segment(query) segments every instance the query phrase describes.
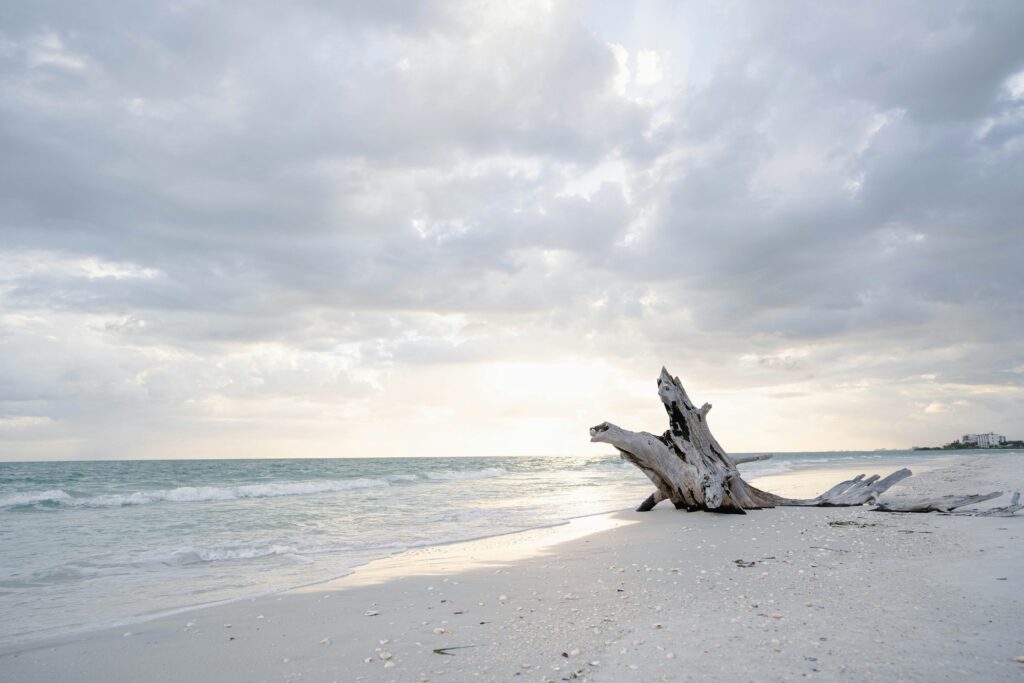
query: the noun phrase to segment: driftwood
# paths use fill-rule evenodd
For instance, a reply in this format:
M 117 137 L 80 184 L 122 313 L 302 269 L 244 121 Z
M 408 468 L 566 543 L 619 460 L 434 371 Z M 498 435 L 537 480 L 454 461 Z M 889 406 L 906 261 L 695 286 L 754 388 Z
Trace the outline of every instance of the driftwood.
M 977 517 L 1013 517 L 1014 513 L 1020 510 L 1024 510 L 1024 505 L 1021 505 L 1021 494 L 1019 490 L 1015 490 L 1014 495 L 1010 497 L 1010 505 L 1005 505 L 999 508 L 991 508 L 977 513 Z
M 958 508 L 994 499 L 1002 495 L 1002 490 L 985 494 L 978 494 L 958 496 L 953 495 L 934 498 L 927 498 L 906 500 L 880 501 L 873 511 L 906 513 L 937 512 L 949 513 Z M 1019 510 L 1024 508 L 1020 503 L 1020 491 L 1013 494 L 1009 505 L 980 511 L 976 510 L 958 512 L 953 514 L 977 516 L 1010 517 Z
M 619 450 L 622 458 L 638 467 L 654 484 L 656 491 L 641 504 L 637 511 L 648 511 L 663 500 L 670 500 L 678 509 L 726 512 L 743 514 L 745 510 L 785 506 L 855 506 L 876 501 L 879 495 L 899 481 L 911 475 L 910 469 L 901 469 L 884 478 L 861 475 L 840 483 L 813 499 L 790 499 L 761 490 L 744 481 L 737 469 L 737 464 L 763 458 L 731 458 L 710 432 L 706 419 L 712 405 L 706 403 L 698 409 L 690 400 L 678 379 L 673 377 L 663 368 L 658 381 L 658 391 L 669 418 L 670 429 L 660 436 L 644 432 L 633 432 L 605 422 L 590 429 L 591 441 L 610 444 Z
M 951 495 L 932 498 L 926 498 L 880 502 L 872 511 L 909 513 L 920 512 L 948 512 L 965 505 L 973 504 L 993 499 L 1002 495 L 1002 490 L 985 494 L 977 494 L 957 496 Z
M 737 465 L 751 462 L 767 460 L 772 458 L 773 454 L 763 454 L 759 455 L 732 456 L 733 463 Z
M 1015 491 L 1011 497 L 1009 505 L 993 508 L 975 513 L 978 516 L 983 516 L 1006 517 L 1012 516 L 1018 511 L 1024 508 L 1020 501 L 1021 499 L 1021 491 Z

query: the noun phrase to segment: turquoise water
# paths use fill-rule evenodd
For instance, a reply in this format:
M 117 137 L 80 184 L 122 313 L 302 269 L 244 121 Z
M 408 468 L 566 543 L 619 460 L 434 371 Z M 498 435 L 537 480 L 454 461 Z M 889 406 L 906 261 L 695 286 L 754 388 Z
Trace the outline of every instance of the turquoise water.
M 0 463 L 0 644 L 28 640 L 48 635 L 128 622 L 171 610 L 266 593 L 343 576 L 361 564 L 408 548 L 453 542 L 561 523 L 573 517 L 635 507 L 652 489 L 640 471 L 612 456 L 591 457 L 437 458 L 305 460 L 244 460 Z M 863 464 L 868 471 L 878 459 L 935 457 L 933 452 L 777 454 L 773 460 L 741 466 L 747 477 L 812 467 Z

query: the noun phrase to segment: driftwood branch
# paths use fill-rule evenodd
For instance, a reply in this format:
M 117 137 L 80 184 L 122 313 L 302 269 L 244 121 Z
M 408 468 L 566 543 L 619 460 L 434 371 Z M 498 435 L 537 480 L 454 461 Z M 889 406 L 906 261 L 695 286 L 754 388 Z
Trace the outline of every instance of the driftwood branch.
M 767 460 L 772 458 L 774 454 L 761 454 L 759 455 L 733 456 L 733 463 L 737 465 L 750 462 Z
M 791 505 L 816 504 L 826 506 L 853 506 L 875 501 L 879 495 L 896 483 L 912 475 L 911 470 L 904 468 L 896 471 L 884 478 L 874 475 L 866 478 L 863 474 L 838 484 L 816 498 L 810 500 L 819 502 L 806 503 L 799 501 L 787 503 Z
M 989 500 L 1003 495 L 1001 490 L 986 494 L 978 494 L 958 496 L 952 495 L 933 498 L 911 499 L 913 500 L 880 502 L 874 510 L 876 511 L 909 513 L 916 512 L 949 512 L 959 507 Z
M 731 458 L 711 434 L 706 419 L 712 405 L 705 403 L 698 409 L 687 395 L 680 381 L 663 369 L 658 380 L 658 392 L 669 418 L 669 430 L 658 436 L 645 432 L 633 432 L 605 422 L 590 429 L 591 441 L 610 444 L 618 449 L 622 458 L 638 467 L 650 480 L 657 490 L 639 506 L 638 511 L 648 511 L 663 500 L 669 500 L 679 509 L 742 513 L 746 510 L 780 506 L 853 506 L 876 501 L 879 495 L 899 481 L 911 475 L 910 469 L 902 469 L 885 477 L 862 475 L 840 483 L 813 499 L 790 499 L 758 489 L 745 481 L 737 470 L 737 464 L 768 458 L 763 456 Z
M 1021 504 L 1021 491 L 1015 491 L 1011 497 L 1010 503 L 1006 506 L 992 508 L 988 510 L 977 512 L 975 516 L 983 516 L 1006 517 L 1012 516 L 1019 510 L 1024 509 L 1024 505 Z
M 872 511 L 907 513 L 933 512 L 934 511 L 947 513 L 961 507 L 994 499 L 1002 495 L 1002 490 L 989 493 L 957 496 L 951 495 L 933 498 L 926 498 L 906 500 L 882 501 Z M 971 511 L 957 514 L 969 514 L 975 516 L 1011 516 L 1018 510 L 1024 508 L 1020 503 L 1020 492 L 1015 492 L 1009 505 L 982 511 Z

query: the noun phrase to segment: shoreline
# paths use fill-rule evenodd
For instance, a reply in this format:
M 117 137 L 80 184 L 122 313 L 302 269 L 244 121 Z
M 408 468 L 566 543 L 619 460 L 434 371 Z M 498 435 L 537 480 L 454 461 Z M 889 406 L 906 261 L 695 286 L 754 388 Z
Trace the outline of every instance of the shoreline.
M 235 602 L 274 596 L 336 582 L 379 562 L 391 560 L 404 554 L 430 548 L 439 548 L 570 525 L 576 520 L 633 511 L 634 507 L 630 506 L 570 516 L 554 521 L 524 528 L 500 531 L 462 538 L 409 545 L 388 554 L 345 567 L 343 572 L 327 577 L 293 583 L 275 588 L 257 591 L 244 595 L 159 609 L 150 612 L 72 625 L 64 628 L 46 630 L 13 638 L 0 642 L 0 654 L 58 643 L 109 630 L 126 629 L 158 619 L 231 604 Z M 883 461 L 873 460 L 855 465 L 844 459 L 838 459 L 832 462 L 815 462 L 813 467 L 760 474 L 739 469 L 755 485 L 786 495 L 798 497 L 812 497 L 841 480 L 849 478 L 869 468 L 892 469 L 910 464 L 919 472 L 934 468 L 932 461 L 941 462 L 956 456 L 942 455 L 921 457 L 915 456 L 885 456 Z M 641 480 L 641 475 L 631 467 L 627 470 Z M 765 466 L 765 460 L 754 464 L 754 468 Z M 548 544 L 544 539 L 538 539 L 537 544 Z
M 446 545 L 417 548 L 365 564 L 346 576 L 282 592 L 193 608 L 122 627 L 9 645 L 0 650 L 0 669 L 15 680 L 114 679 L 178 680 L 184 671 L 225 680 L 282 680 L 300 675 L 309 680 L 503 680 L 517 675 L 536 680 L 560 680 L 569 669 L 593 680 L 620 680 L 643 673 L 652 680 L 696 670 L 709 675 L 726 675 L 731 662 L 717 657 L 714 647 L 694 659 L 691 638 L 735 641 L 763 655 L 764 675 L 750 674 L 750 680 L 780 680 L 797 675 L 822 673 L 817 644 L 800 661 L 784 658 L 792 616 L 819 602 L 838 621 L 821 623 L 867 635 L 846 622 L 865 581 L 884 584 L 875 599 L 901 601 L 928 588 L 927 581 L 960 584 L 988 566 L 1001 575 L 987 581 L 981 597 L 992 600 L 1002 631 L 978 622 L 990 645 L 972 642 L 973 648 L 1006 648 L 1006 675 L 1022 666 L 1010 660 L 1024 653 L 1022 610 L 1020 520 L 870 513 L 864 508 L 775 508 L 741 516 L 681 513 L 663 505 L 650 513 L 618 512 L 590 515 L 556 525 Z M 940 492 L 952 482 L 961 494 L 993 479 L 1014 479 L 1018 488 L 1024 481 L 1024 457 L 1000 456 L 982 461 L 949 455 L 906 481 L 910 489 Z M 908 604 L 906 613 L 885 613 L 916 639 L 921 625 L 966 618 L 962 604 L 925 592 L 927 604 Z M 787 479 L 808 479 L 807 470 L 754 479 L 773 491 Z M 893 673 L 876 660 L 870 665 L 850 658 L 845 671 Z M 804 578 L 843 575 L 847 581 L 824 586 L 805 585 Z M 788 586 L 809 596 L 803 604 L 775 592 Z M 471 639 L 472 648 L 438 656 L 434 647 L 463 647 Z M 741 596 L 748 604 L 723 624 L 718 613 L 735 611 Z M 818 617 L 813 609 L 795 629 L 801 633 Z M 983 668 L 972 672 L 1003 670 L 997 656 Z M 928 668 L 929 680 L 956 680 Z M 777 637 L 759 639 L 762 623 Z M 766 591 L 771 597 L 752 602 L 751 595 Z M 965 564 L 968 571 L 950 574 L 950 567 Z M 834 484 L 837 468 L 823 468 Z M 746 624 L 737 635 L 729 624 Z M 930 636 L 917 649 L 935 644 Z
M 222 606 L 292 593 L 313 590 L 345 580 L 368 567 L 400 558 L 408 554 L 470 544 L 513 536 L 549 533 L 536 539 L 533 547 L 540 548 L 574 538 L 574 533 L 567 537 L 550 533 L 557 529 L 586 523 L 590 519 L 610 517 L 618 513 L 630 512 L 633 508 L 620 508 L 570 517 L 559 521 L 527 528 L 496 532 L 479 536 L 412 546 L 397 550 L 388 555 L 346 568 L 345 573 L 330 577 L 237 597 L 185 605 L 155 612 L 136 615 L 120 619 L 75 626 L 62 631 L 0 643 L 0 657 L 19 651 L 43 648 L 107 631 L 120 630 L 164 618 Z M 507 549 L 503 548 L 498 553 L 504 553 Z

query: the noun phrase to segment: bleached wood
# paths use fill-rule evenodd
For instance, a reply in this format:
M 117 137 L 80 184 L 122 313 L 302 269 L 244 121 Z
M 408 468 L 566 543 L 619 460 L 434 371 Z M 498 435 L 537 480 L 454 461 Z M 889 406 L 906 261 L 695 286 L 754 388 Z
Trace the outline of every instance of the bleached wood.
M 1011 497 L 1010 503 L 1006 506 L 992 508 L 988 510 L 977 512 L 975 516 L 982 516 L 1005 517 L 1013 516 L 1019 510 L 1024 509 L 1024 505 L 1021 504 L 1021 491 L 1015 491 Z
M 904 468 L 896 471 L 884 478 L 874 475 L 866 478 L 863 473 L 850 480 L 842 482 L 815 498 L 808 501 L 795 500 L 784 504 L 793 505 L 852 506 L 874 502 L 881 493 L 887 490 L 896 483 L 912 475 L 911 470 Z
M 737 465 L 751 462 L 768 460 L 772 458 L 774 454 L 762 454 L 758 455 L 733 456 L 733 462 Z
M 968 510 L 958 509 L 968 505 L 987 501 L 1001 496 L 1003 492 L 996 492 L 963 496 L 947 496 L 935 498 L 925 498 L 905 500 L 881 501 L 873 511 L 908 513 L 943 512 L 960 516 L 995 517 L 1011 517 L 1018 511 L 1024 508 L 1020 502 L 1021 496 L 1020 491 L 1014 492 L 1008 505 L 990 508 L 985 510 L 972 509 Z
M 879 502 L 873 511 L 911 513 L 930 512 L 934 511 L 943 512 L 949 512 L 960 507 L 993 499 L 1003 495 L 1002 490 L 985 494 L 961 495 L 962 496 L 951 495 L 933 498 L 924 498 L 904 500 L 898 500 Z
M 786 505 L 799 506 L 853 506 L 875 501 L 879 495 L 900 480 L 911 475 L 910 469 L 899 470 L 884 478 L 862 475 L 840 483 L 814 499 L 790 499 L 761 490 L 748 484 L 737 471 L 737 464 L 764 457 L 732 459 L 712 435 L 706 419 L 711 407 L 707 402 L 698 409 L 689 398 L 678 378 L 672 377 L 663 367 L 658 382 L 658 391 L 669 418 L 669 430 L 660 436 L 644 432 L 631 432 L 606 421 L 590 429 L 591 441 L 610 444 L 618 449 L 623 459 L 637 466 L 651 481 L 658 490 L 637 508 L 645 512 L 664 500 L 670 500 L 679 509 L 742 513 L 746 510 Z

